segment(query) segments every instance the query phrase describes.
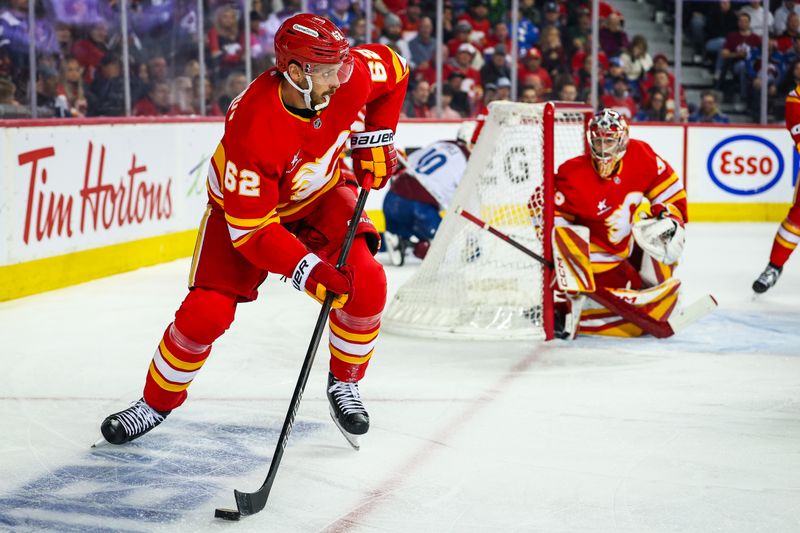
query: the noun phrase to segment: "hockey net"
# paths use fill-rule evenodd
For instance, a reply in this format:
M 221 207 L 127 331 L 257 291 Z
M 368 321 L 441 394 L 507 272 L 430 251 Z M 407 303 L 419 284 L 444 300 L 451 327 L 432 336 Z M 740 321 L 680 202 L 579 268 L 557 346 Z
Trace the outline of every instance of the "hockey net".
M 439 338 L 496 339 L 552 338 L 552 294 L 548 269 L 457 214 L 455 208 L 460 206 L 551 261 L 550 242 L 542 237 L 552 229 L 552 176 L 560 163 L 585 152 L 585 118 L 592 110 L 587 106 L 493 102 L 462 179 L 425 259 L 417 272 L 398 290 L 383 316 L 383 329 L 399 334 Z

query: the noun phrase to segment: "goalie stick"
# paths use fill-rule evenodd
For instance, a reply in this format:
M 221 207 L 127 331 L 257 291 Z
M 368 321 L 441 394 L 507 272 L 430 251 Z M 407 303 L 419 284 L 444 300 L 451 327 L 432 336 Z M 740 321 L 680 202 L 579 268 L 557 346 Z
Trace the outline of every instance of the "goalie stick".
M 265 507 L 286 447 L 305 387 L 308 379 L 327 319 L 332 307 L 334 294 L 328 292 L 317 320 L 316 324 L 295 388 L 272 459 L 268 473 L 261 487 L 254 492 L 248 493 L 234 490 L 237 510 L 221 508 L 215 509 L 215 517 L 224 519 L 237 521 L 243 516 L 247 516 L 260 512 Z M 373 178 L 371 174 L 367 174 L 356 204 L 354 214 L 350 221 L 336 266 L 338 270 L 344 265 L 355 237 L 356 230 L 372 186 Z
M 707 295 L 685 308 L 682 312 L 666 321 L 659 321 L 641 312 L 630 304 L 617 297 L 604 288 L 597 287 L 596 292 L 584 294 L 606 308 L 639 327 L 644 331 L 657 338 L 666 338 L 671 336 L 712 311 L 718 305 L 712 295 Z M 544 258 L 517 241 L 462 208 L 458 206 L 455 210 L 458 214 L 508 243 L 539 262 L 548 268 L 553 270 L 553 263 Z

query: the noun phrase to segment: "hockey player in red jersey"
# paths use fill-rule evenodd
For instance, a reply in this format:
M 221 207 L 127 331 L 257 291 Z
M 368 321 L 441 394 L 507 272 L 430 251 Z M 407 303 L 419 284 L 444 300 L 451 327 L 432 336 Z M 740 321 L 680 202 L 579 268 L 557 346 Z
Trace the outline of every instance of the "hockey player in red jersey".
M 374 177 L 373 188 L 383 187 L 397 166 L 393 138 L 407 86 L 408 67 L 405 60 L 384 45 L 364 45 L 351 49 L 342 32 L 327 19 L 301 13 L 286 20 L 275 35 L 276 67 L 263 73 L 232 101 L 226 115 L 224 135 L 209 163 L 208 182 L 209 204 L 201 223 L 190 274 L 190 290 L 157 347 L 146 376 L 143 397 L 126 410 L 107 416 L 100 429 L 109 443 L 122 444 L 147 433 L 187 399 L 187 389 L 207 359 L 213 343 L 231 326 L 238 303 L 256 300 L 258 288 L 270 273 L 287 277 L 295 288 L 322 302 L 328 290 L 336 294 L 329 322 L 330 371 L 327 390 L 333 419 L 348 438 L 368 432 L 369 419 L 357 388 L 374 350 L 386 297 L 386 280 L 383 268 L 373 257 L 379 246 L 379 235 L 367 216 L 363 216 L 343 272 L 334 268 L 356 202 L 357 184 L 345 181 L 340 169 L 340 156 L 350 138 L 355 174 L 359 182 L 369 173 Z M 365 132 L 351 134 L 351 126 L 366 105 Z
M 780 276 L 784 265 L 800 241 L 800 181 L 795 187 L 795 192 L 792 206 L 775 235 L 768 265 L 752 285 L 754 291 L 759 294 L 763 293 L 774 286 Z M 797 150 L 800 154 L 800 84 L 787 95 L 785 102 L 785 124 L 796 146 Z
M 667 162 L 657 155 L 646 142 L 630 139 L 627 121 L 615 111 L 606 109 L 595 114 L 588 124 L 587 133 L 589 153 L 569 160 L 559 167 L 555 180 L 555 226 L 583 226 L 588 228 L 590 262 L 596 286 L 605 288 L 659 320 L 667 318 L 675 305 L 679 283 L 671 277 L 684 244 L 684 223 L 687 219 L 685 190 L 680 179 Z M 581 303 L 573 310 L 572 323 L 576 328 L 580 319 L 580 333 L 626 336 L 642 335 L 642 329 L 602 308 L 581 307 L 585 299 L 571 298 L 572 303 Z M 650 202 L 649 214 L 643 214 L 643 220 L 635 223 L 635 213 L 645 200 Z M 562 305 L 556 322 L 563 324 L 566 305 Z M 590 307 L 595 302 L 585 302 Z

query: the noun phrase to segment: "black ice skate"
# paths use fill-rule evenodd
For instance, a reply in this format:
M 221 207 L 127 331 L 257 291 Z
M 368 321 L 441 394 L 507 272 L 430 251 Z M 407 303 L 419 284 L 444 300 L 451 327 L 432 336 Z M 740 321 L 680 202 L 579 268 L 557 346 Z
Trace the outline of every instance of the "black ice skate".
M 366 433 L 369 429 L 369 416 L 361 399 L 357 383 L 340 382 L 329 372 L 327 392 L 330 408 L 331 417 L 352 447 L 357 450 L 360 448 L 358 437 Z
M 124 410 L 110 415 L 102 422 L 101 427 L 103 438 L 98 441 L 95 446 L 104 442 L 119 445 L 133 440 L 145 434 L 160 424 L 171 411 L 161 412 L 155 410 L 146 403 L 143 398 Z
M 762 294 L 775 285 L 781 274 L 783 268 L 777 267 L 769 263 L 765 269 L 758 278 L 752 285 L 753 290 L 758 294 Z

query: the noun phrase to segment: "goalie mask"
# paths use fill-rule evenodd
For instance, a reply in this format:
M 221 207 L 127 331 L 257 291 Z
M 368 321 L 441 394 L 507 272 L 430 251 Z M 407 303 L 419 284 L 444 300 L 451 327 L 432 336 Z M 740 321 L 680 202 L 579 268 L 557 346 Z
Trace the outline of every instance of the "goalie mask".
M 610 176 L 616 168 L 618 163 L 625 155 L 629 138 L 629 128 L 626 119 L 616 111 L 608 109 L 604 109 L 593 116 L 588 125 L 586 135 L 596 170 L 601 177 L 606 178 Z
M 349 44 L 341 31 L 330 20 L 310 14 L 298 14 L 287 19 L 277 31 L 274 42 L 277 68 L 291 85 L 303 95 L 306 106 L 316 112 L 328 106 L 330 95 L 323 95 L 323 102 L 315 106 L 311 103 L 311 95 L 315 82 L 325 85 L 344 84 L 349 80 L 353 70 L 353 59 L 349 52 Z M 302 88 L 290 77 L 288 70 L 291 63 L 297 64 L 305 76 L 308 88 Z

